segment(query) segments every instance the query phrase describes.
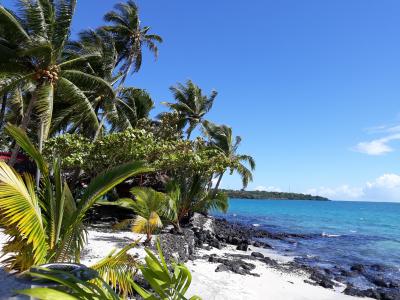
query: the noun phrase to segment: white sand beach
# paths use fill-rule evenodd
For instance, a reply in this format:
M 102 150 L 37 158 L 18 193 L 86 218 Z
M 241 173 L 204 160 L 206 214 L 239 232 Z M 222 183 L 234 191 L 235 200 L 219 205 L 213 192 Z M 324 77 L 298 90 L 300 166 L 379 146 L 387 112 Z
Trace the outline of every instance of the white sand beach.
M 205 300 L 248 300 L 252 299 L 275 300 L 342 300 L 361 299 L 342 294 L 339 290 L 331 290 L 305 283 L 305 276 L 283 273 L 268 267 L 260 262 L 256 261 L 250 261 L 256 265 L 256 269 L 252 272 L 259 274 L 259 277 L 235 274 L 230 272 L 214 272 L 218 264 L 199 259 L 194 261 L 190 261 L 186 264 L 191 271 L 193 277 L 192 284 L 187 295 L 199 295 Z M 82 263 L 89 266 L 106 255 L 114 248 L 120 249 L 128 244 L 144 236 L 129 232 L 107 232 L 90 229 L 88 244 L 84 251 Z M 8 299 L 13 293 L 9 290 L 20 288 L 17 281 L 4 272 L 0 272 L 0 299 Z M 203 250 L 198 251 L 200 256 L 214 253 L 221 257 L 226 253 L 236 253 L 245 254 L 245 252 L 235 250 L 230 245 L 220 250 L 214 249 L 209 251 Z M 259 251 L 271 258 L 283 262 L 291 258 L 278 255 L 272 251 L 252 247 L 248 254 L 252 251 Z M 139 246 L 131 250 L 131 254 L 137 254 L 141 259 L 145 254 L 143 246 Z M 6 236 L 0 232 L 0 247 L 6 240 Z

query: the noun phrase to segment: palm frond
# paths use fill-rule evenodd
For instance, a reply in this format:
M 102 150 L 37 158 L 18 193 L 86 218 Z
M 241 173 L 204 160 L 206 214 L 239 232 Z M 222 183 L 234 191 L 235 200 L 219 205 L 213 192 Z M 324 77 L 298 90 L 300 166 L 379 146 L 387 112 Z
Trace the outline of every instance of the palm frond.
M 32 244 L 33 258 L 35 264 L 39 264 L 44 263 L 47 255 L 48 245 L 47 247 L 45 226 L 40 207 L 40 200 L 36 197 L 33 179 L 28 175 L 25 176 L 25 181 L 4 162 L 0 162 L 0 213 L 3 219 L 2 222 L 8 224 L 13 230 L 17 230 L 19 235 L 26 239 L 26 244 Z
M 52 43 L 56 52 L 55 57 L 59 57 L 69 36 L 72 19 L 76 5 L 76 0 L 62 0 L 58 2 L 57 10 L 54 22 L 54 31 L 52 37 Z
M 45 140 L 47 139 L 50 128 L 51 121 L 53 112 L 54 91 L 54 87 L 52 83 L 46 81 L 39 87 L 35 91 L 37 99 L 35 104 L 37 113 L 44 127 L 43 138 Z
M 96 201 L 107 192 L 118 184 L 130 177 L 144 173 L 151 172 L 153 169 L 147 166 L 146 162 L 142 161 L 138 161 L 136 162 L 131 162 L 114 168 L 99 175 L 94 179 L 91 182 L 87 188 L 82 198 L 78 208 L 79 210 L 83 211 L 92 206 L 94 203 Z
M 95 90 L 103 93 L 111 98 L 115 97 L 114 90 L 110 84 L 102 78 L 92 75 L 76 70 L 65 70 L 60 73 L 62 77 L 67 79 L 72 82 L 76 85 L 85 89 L 86 90 Z
M 59 111 L 59 113 L 64 113 L 57 118 L 64 118 L 66 111 L 71 118 L 71 121 L 78 121 L 84 119 L 93 129 L 97 130 L 99 126 L 98 118 L 91 103 L 82 90 L 76 85 L 72 82 L 66 78 L 63 77 L 58 80 L 57 92 L 56 90 L 58 96 L 69 101 L 70 106 L 67 110 Z
M 48 165 L 41 154 L 38 150 L 32 143 L 25 132 L 20 128 L 11 124 L 7 124 L 5 128 L 8 134 L 13 137 L 19 146 L 33 159 L 43 175 L 47 175 L 49 171 L 48 169 Z
M 5 27 L 7 31 L 11 32 L 16 35 L 17 39 L 25 40 L 29 40 L 29 36 L 27 32 L 26 32 L 21 24 L 14 15 L 1 5 L 0 6 L 0 25 Z
M 148 224 L 148 220 L 145 218 L 139 215 L 138 215 L 134 218 L 132 226 L 132 231 L 136 233 L 146 233 L 149 227 Z
M 12 90 L 19 85 L 23 84 L 24 82 L 29 81 L 33 79 L 34 73 L 30 73 L 26 74 L 9 74 L 9 76 L 3 79 L 1 75 L 0 78 L 0 93 L 2 94 L 4 93 Z
M 116 253 L 116 250 L 111 251 L 108 255 L 95 264 L 89 267 L 98 272 L 100 277 L 107 283 L 108 283 L 117 291 L 125 296 L 132 294 L 133 290 L 133 284 L 132 286 L 133 279 L 138 270 L 139 266 L 139 262 L 134 258 L 128 254 L 128 251 L 137 246 L 138 241 L 126 246 L 122 249 Z

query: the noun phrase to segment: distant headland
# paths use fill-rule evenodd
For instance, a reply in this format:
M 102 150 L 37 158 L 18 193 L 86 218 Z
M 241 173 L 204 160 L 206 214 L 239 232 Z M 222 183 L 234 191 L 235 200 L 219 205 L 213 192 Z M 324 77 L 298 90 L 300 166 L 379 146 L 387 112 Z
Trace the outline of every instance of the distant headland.
M 231 198 L 246 199 L 253 199 L 276 200 L 302 200 L 325 201 L 330 201 L 329 199 L 321 196 L 315 196 L 307 194 L 297 193 L 279 192 L 261 191 L 255 190 L 257 191 L 234 190 L 221 190 L 224 192 Z

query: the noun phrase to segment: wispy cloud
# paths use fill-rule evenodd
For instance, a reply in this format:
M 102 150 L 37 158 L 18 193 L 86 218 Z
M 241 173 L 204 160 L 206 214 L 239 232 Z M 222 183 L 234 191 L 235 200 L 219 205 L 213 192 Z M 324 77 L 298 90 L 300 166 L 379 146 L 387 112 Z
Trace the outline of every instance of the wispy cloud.
M 383 155 L 390 152 L 394 151 L 393 147 L 389 145 L 390 142 L 396 140 L 400 140 L 400 125 L 393 125 L 389 126 L 379 126 L 366 129 L 368 133 L 380 134 L 383 135 L 382 137 L 368 141 L 359 142 L 357 145 L 352 148 L 353 151 L 376 156 Z
M 371 181 L 366 182 L 362 187 L 353 187 L 348 185 L 344 185 L 336 187 L 325 187 L 311 188 L 306 192 L 313 195 L 320 195 L 336 200 L 360 200 L 383 201 L 387 201 L 400 202 L 400 174 L 387 173 L 382 175 Z

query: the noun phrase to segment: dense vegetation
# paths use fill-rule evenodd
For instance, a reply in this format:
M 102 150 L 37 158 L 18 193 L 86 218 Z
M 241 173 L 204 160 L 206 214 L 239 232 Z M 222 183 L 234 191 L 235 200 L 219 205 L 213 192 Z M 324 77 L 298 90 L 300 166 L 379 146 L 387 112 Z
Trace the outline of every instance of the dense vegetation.
M 195 212 L 205 213 L 213 209 L 227 211 L 229 197 L 218 188 L 224 174 L 240 174 L 244 189 L 252 179 L 255 163 L 252 157 L 238 153 L 241 137 L 234 136 L 231 127 L 214 123 L 206 119 L 217 96 L 217 91 L 211 91 L 209 95 L 191 80 L 171 87 L 171 101 L 164 103 L 166 110 L 154 119 L 149 117 L 155 103 L 146 89 L 125 85 L 127 77 L 140 71 L 145 48 L 157 58 L 159 45 L 164 40 L 141 22 L 137 5 L 131 0 L 119 4 L 104 16 L 104 25 L 97 28 L 81 30 L 77 37 L 70 37 L 71 26 L 77 0 L 17 0 L 18 9 L 14 11 L 0 5 L 0 149 L 9 153 L 9 158 L 0 163 L 0 226 L 11 238 L 1 251 L 9 255 L 4 262 L 10 270 L 21 272 L 28 270 L 33 266 L 51 262 L 79 262 L 81 252 L 86 242 L 86 214 L 95 205 L 116 205 L 131 209 L 138 215 L 134 218 L 114 225 L 114 229 L 130 225 L 133 231 L 147 234 L 145 243 L 150 243 L 153 233 L 167 224 L 173 225 L 178 232 Z M 158 262 L 149 252 L 148 267 L 142 266 L 126 252 L 135 245 L 130 245 L 117 253 L 113 253 L 91 267 L 97 271 L 99 279 L 88 285 L 70 279 L 77 295 L 86 294 L 89 299 L 98 299 L 104 287 L 108 298 L 125 297 L 136 291 L 153 299 L 184 299 L 190 274 L 183 266 L 177 264 L 174 275 L 169 274 L 164 261 Z M 134 276 L 139 268 L 155 291 L 145 291 L 134 283 Z M 58 291 L 45 291 L 36 298 L 55 299 Z M 154 278 L 161 275 L 165 282 L 161 287 L 154 284 Z M 118 297 L 111 293 L 109 284 L 119 292 Z M 23 175 L 15 170 L 26 170 Z M 36 168 L 25 167 L 31 164 Z
M 227 194 L 229 198 L 244 199 L 254 199 L 277 200 L 307 200 L 324 201 L 328 201 L 329 199 L 324 197 L 298 193 L 277 192 L 263 191 L 228 190 L 223 189 L 221 191 Z

